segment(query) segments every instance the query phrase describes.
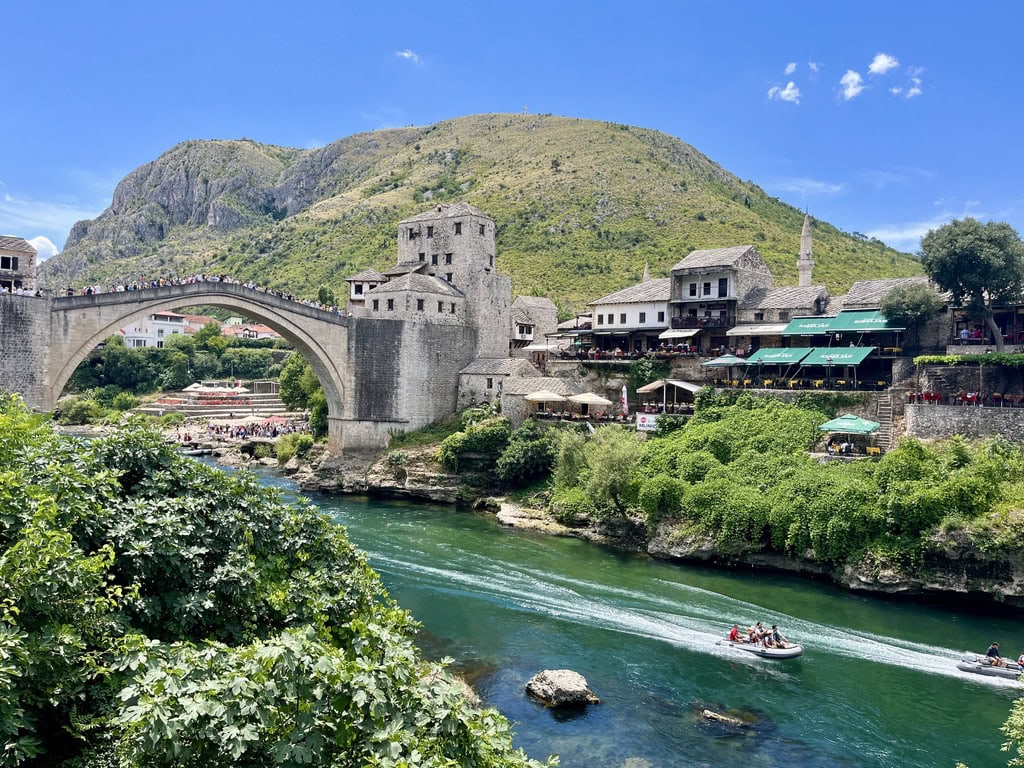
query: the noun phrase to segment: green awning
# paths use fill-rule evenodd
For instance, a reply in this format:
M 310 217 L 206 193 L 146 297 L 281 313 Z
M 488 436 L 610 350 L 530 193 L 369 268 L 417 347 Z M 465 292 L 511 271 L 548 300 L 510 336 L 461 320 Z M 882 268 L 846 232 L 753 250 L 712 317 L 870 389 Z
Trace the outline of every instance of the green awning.
M 859 311 L 852 310 L 840 312 L 833 322 L 830 331 L 834 333 L 843 332 L 869 332 L 902 331 L 906 328 L 892 323 L 878 310 L 863 310 Z
M 728 354 L 703 362 L 702 365 L 706 367 L 727 367 L 744 364 L 745 360 L 734 355 Z
M 832 324 L 838 319 L 835 317 L 807 317 L 805 318 L 798 318 L 791 320 L 784 330 L 782 330 L 781 335 L 820 335 L 832 333 Z
M 812 348 L 761 348 L 745 360 L 745 364 L 782 365 L 787 365 L 796 363 L 812 352 Z
M 857 416 L 853 414 L 845 414 L 820 425 L 819 424 L 818 431 L 827 432 L 851 434 L 869 434 L 875 432 L 881 425 L 877 422 L 871 421 Z
M 856 366 L 863 362 L 877 347 L 818 347 L 813 349 L 811 353 L 801 361 L 801 366 Z

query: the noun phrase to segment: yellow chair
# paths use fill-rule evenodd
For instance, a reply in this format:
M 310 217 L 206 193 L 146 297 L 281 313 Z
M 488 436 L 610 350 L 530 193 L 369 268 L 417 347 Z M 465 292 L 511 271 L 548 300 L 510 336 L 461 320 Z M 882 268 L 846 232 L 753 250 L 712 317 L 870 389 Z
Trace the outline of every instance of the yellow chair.
M 790 389 L 795 388 L 800 385 L 798 384 L 800 383 L 798 379 L 792 379 L 787 382 Z
M 744 379 L 742 383 L 744 387 L 746 387 L 752 384 L 752 380 L 748 379 Z
M 876 446 L 867 446 L 866 451 L 869 456 L 881 456 L 881 451 L 880 447 Z
M 763 382 L 763 386 L 767 388 L 773 387 L 775 382 L 771 379 L 765 379 Z
M 816 388 L 821 388 L 824 383 L 824 380 L 814 380 L 812 385 Z

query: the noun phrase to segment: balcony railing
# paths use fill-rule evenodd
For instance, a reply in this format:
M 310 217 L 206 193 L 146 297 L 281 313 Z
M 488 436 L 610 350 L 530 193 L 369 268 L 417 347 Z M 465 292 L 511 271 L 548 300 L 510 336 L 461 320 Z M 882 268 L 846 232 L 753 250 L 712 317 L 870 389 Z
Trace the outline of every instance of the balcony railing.
M 736 319 L 734 315 L 726 315 L 728 316 L 710 317 L 696 317 L 692 316 L 674 317 L 671 320 L 671 328 L 676 329 L 703 328 L 730 328 L 736 325 Z

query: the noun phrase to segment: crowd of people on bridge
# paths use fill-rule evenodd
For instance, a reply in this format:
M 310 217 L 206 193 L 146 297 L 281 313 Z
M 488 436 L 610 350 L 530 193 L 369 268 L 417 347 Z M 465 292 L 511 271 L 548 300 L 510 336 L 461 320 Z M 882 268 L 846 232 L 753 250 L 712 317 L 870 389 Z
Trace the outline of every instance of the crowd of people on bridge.
M 244 282 L 236 280 L 225 274 L 197 273 L 182 277 L 165 277 L 147 278 L 144 274 L 136 280 L 112 283 L 108 286 L 97 284 L 90 285 L 77 291 L 69 286 L 65 292 L 67 296 L 128 292 L 173 286 L 203 283 L 228 283 L 286 300 L 342 316 L 347 316 L 352 314 L 337 306 L 324 304 L 318 301 L 300 298 L 292 294 L 258 285 L 251 281 Z M 40 291 L 34 295 L 41 296 Z
M 0 285 L 0 294 L 10 294 L 22 296 L 29 296 L 42 297 L 42 291 L 38 289 L 34 291 L 20 286 L 11 288 L 6 285 Z

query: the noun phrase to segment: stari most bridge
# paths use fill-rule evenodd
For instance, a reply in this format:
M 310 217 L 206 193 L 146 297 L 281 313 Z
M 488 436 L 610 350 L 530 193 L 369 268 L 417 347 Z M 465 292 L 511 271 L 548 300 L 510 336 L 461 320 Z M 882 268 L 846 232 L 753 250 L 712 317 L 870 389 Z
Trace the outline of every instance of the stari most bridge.
M 386 446 L 390 434 L 419 427 L 455 411 L 459 370 L 472 360 L 477 346 L 475 328 L 439 327 L 406 319 L 346 317 L 232 282 L 198 282 L 140 290 L 51 298 L 0 294 L 0 390 L 20 393 L 33 409 L 51 411 L 75 369 L 96 346 L 123 327 L 157 312 L 198 305 L 229 308 L 271 327 L 287 339 L 310 364 L 326 395 L 328 414 L 328 446 L 333 453 Z

